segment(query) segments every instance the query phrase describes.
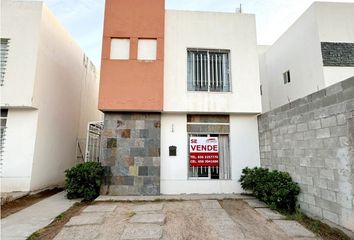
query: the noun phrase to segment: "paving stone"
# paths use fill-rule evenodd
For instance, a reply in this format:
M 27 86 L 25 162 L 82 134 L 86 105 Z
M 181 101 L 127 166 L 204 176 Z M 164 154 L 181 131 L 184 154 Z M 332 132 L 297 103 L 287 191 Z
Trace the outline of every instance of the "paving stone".
M 266 218 L 266 219 L 275 220 L 284 219 L 286 218 L 282 215 L 268 208 L 256 208 L 255 211 L 256 211 Z
M 88 225 L 86 226 L 81 226 L 65 227 L 55 236 L 54 240 L 84 240 L 82 239 L 88 240 L 92 240 L 97 238 L 99 234 L 99 226 L 97 225 Z
M 208 208 L 210 209 L 206 209 L 206 214 L 208 223 L 209 223 L 217 233 L 218 235 L 218 239 L 223 240 L 241 240 L 245 239 L 245 237 L 242 231 L 235 223 L 223 208 L 218 209 L 214 208 L 215 209 Z
M 113 212 L 116 208 L 117 206 L 113 204 L 109 204 L 111 205 L 95 205 L 86 207 L 83 211 L 84 212 Z
M 143 212 L 154 211 L 158 211 L 162 210 L 163 206 L 163 204 L 161 203 L 159 204 L 149 204 L 137 205 L 133 207 L 133 211 L 136 212 Z
M 202 200 L 200 201 L 203 208 L 206 209 L 221 209 L 221 207 L 218 201 L 216 200 Z
M 244 200 L 250 207 L 255 208 L 268 208 L 268 207 L 265 203 L 260 201 L 257 199 L 246 199 Z
M 150 224 L 130 224 L 128 225 L 127 225 L 120 239 L 123 240 L 151 240 L 157 240 L 161 239 L 163 230 L 161 226 L 160 225 Z
M 114 212 L 83 212 L 79 215 L 77 216 L 97 216 L 102 217 L 100 216 L 104 217 L 114 214 Z
M 83 215 L 76 216 L 71 218 L 68 223 L 65 224 L 65 226 L 75 226 L 86 225 L 101 224 L 105 221 L 104 220 L 105 217 L 101 215 L 85 214 Z
M 322 238 L 316 237 L 294 237 L 296 238 L 292 238 L 292 240 L 322 240 Z
M 157 213 L 147 213 L 145 214 L 137 214 L 132 217 L 129 222 L 132 223 L 137 223 L 154 224 L 163 225 L 165 222 L 165 218 L 166 218 L 164 214 Z
M 288 236 L 293 237 L 315 237 L 315 234 L 308 230 L 296 221 L 282 220 L 274 220 L 273 222 L 281 228 Z

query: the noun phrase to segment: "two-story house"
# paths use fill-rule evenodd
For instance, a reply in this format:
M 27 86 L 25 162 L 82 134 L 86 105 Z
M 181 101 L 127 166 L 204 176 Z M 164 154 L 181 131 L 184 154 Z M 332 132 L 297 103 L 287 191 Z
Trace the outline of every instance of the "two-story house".
M 1 4 L 1 163 L 1 193 L 35 191 L 51 186 L 62 185 L 64 181 L 64 171 L 74 165 L 77 161 L 77 145 L 79 139 L 85 138 L 88 121 L 96 121 L 100 119 L 101 114 L 97 109 L 98 77 L 94 66 L 73 39 L 44 4 L 36 1 L 17 1 L 3 0 Z
M 242 167 L 259 165 L 258 127 L 256 115 L 261 112 L 261 98 L 259 88 L 258 56 L 256 42 L 255 16 L 251 14 L 165 10 L 164 0 L 106 0 L 99 101 L 99 108 L 104 114 L 104 130 L 102 136 L 102 153 L 101 160 L 106 169 L 106 179 L 101 193 L 116 195 L 140 195 L 198 193 L 228 193 L 241 192 L 239 181 Z
M 260 70 L 262 94 L 262 112 L 266 112 L 281 106 L 351 77 L 354 75 L 354 3 L 319 2 L 314 2 L 279 39 L 271 46 L 266 49 L 263 48 L 260 58 Z

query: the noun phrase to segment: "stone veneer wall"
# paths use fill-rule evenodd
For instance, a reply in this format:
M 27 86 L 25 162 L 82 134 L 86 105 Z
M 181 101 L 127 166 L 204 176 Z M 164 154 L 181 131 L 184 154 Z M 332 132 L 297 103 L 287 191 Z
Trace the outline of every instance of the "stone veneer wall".
M 299 184 L 301 191 L 299 198 L 300 207 L 307 214 L 329 220 L 346 228 L 354 231 L 354 107 L 354 77 L 349 79 L 263 114 L 258 117 L 261 160 L 261 166 L 289 172 L 294 180 Z
M 327 42 L 321 42 L 321 48 L 322 52 L 323 64 L 325 66 L 335 66 L 350 67 L 354 67 L 354 43 L 347 43 Z
M 104 120 L 104 130 L 102 134 L 101 147 L 101 156 L 100 160 L 105 167 L 105 180 L 104 185 L 101 189 L 101 194 L 120 195 L 160 195 L 160 131 L 161 113 L 105 113 Z

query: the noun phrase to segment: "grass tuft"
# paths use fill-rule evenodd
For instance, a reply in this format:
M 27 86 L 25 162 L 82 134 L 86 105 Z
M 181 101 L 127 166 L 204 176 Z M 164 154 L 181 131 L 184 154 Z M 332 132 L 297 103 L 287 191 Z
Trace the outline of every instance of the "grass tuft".
M 318 220 L 309 217 L 304 214 L 297 208 L 295 212 L 292 214 L 284 213 L 286 212 L 280 212 L 285 215 L 286 215 L 287 219 L 296 221 L 325 240 L 350 240 L 350 238 L 342 231 L 336 228 L 330 226 Z

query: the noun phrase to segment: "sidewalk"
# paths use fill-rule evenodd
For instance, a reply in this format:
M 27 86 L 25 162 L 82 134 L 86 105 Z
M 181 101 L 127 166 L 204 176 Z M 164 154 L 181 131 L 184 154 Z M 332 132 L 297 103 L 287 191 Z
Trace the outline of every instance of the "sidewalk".
M 1 239 L 12 240 L 21 240 L 25 239 L 29 236 L 34 232 L 50 224 L 53 219 L 61 213 L 65 211 L 72 206 L 76 202 L 80 200 L 70 200 L 66 199 L 65 194 L 65 190 L 61 192 L 56 194 L 33 205 L 9 216 L 1 220 Z

